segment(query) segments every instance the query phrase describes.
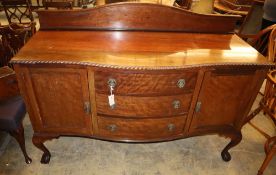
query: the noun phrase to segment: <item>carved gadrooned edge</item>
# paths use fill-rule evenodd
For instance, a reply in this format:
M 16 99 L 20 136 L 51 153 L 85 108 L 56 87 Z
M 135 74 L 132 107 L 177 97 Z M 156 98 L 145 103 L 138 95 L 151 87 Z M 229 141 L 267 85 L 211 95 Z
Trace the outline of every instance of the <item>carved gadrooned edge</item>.
M 23 61 L 13 60 L 9 63 L 14 64 L 57 64 L 76 65 L 81 65 L 97 67 L 106 68 L 120 69 L 135 70 L 167 70 L 178 69 L 191 68 L 208 67 L 227 66 L 249 66 L 247 67 L 260 66 L 269 67 L 276 66 L 272 63 L 215 63 L 197 64 L 193 65 L 175 66 L 158 66 L 154 67 L 142 66 L 130 66 L 114 65 L 102 64 L 90 62 L 85 62 L 65 61 L 31 61 L 25 60 Z

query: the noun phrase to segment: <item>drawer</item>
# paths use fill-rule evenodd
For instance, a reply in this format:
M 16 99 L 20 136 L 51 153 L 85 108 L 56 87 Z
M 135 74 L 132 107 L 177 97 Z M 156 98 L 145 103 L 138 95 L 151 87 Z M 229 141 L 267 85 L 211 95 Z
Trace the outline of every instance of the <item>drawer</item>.
M 99 114 L 114 116 L 129 117 L 158 117 L 173 116 L 177 116 L 187 114 L 189 109 L 192 97 L 192 93 L 188 94 L 179 95 L 171 96 L 146 97 L 128 96 L 123 96 L 115 95 L 115 107 L 113 108 L 110 107 L 108 101 L 108 96 L 104 94 L 96 94 L 96 98 L 97 112 Z
M 168 118 L 150 119 L 128 119 L 118 118 L 106 117 L 98 116 L 98 127 L 99 135 L 102 137 L 118 139 L 142 140 L 153 139 L 163 139 L 172 137 L 181 134 L 183 130 L 186 120 L 186 116 L 181 116 Z
M 109 93 L 109 89 L 108 82 L 111 79 L 115 80 L 116 84 L 114 89 L 114 93 L 120 95 L 124 94 L 133 95 L 142 94 L 145 96 L 157 94 L 158 95 L 164 95 L 168 94 L 172 95 L 176 94 L 180 94 L 184 92 L 191 92 L 195 87 L 197 76 L 197 72 L 195 71 L 193 72 L 187 72 L 171 74 L 153 74 L 123 73 L 101 72 L 95 72 L 95 84 L 96 92 L 101 93 L 105 93 L 105 94 Z

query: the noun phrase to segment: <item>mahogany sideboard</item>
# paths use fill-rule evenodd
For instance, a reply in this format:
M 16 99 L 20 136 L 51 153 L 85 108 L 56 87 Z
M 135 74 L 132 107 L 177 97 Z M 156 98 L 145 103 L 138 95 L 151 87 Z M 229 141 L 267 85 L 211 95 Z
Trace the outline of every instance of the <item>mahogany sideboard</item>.
M 12 60 L 17 76 L 21 92 L 24 98 L 34 131 L 33 144 L 44 152 L 41 159 L 41 163 L 49 163 L 51 155 L 43 143 L 48 140 L 62 136 L 80 136 L 98 139 L 125 142 L 151 142 L 166 141 L 208 134 L 216 134 L 231 138 L 230 142 L 221 153 L 223 160 L 228 161 L 232 158 L 228 151 L 242 140 L 241 129 L 269 68 L 273 65 L 254 49 L 233 33 L 236 22 L 239 16 L 203 15 L 197 14 L 178 8 L 154 4 L 132 3 L 119 3 L 88 9 L 76 10 L 38 11 L 41 28 Z

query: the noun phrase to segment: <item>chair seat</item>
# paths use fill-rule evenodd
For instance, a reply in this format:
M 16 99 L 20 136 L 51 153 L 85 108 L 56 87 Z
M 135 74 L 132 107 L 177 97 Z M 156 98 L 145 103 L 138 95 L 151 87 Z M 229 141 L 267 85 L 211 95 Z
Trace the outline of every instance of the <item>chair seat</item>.
M 3 102 L 0 102 L 0 130 L 10 131 L 13 130 L 17 129 L 20 124 L 26 113 L 26 110 L 24 102 L 21 96 L 18 96 Z

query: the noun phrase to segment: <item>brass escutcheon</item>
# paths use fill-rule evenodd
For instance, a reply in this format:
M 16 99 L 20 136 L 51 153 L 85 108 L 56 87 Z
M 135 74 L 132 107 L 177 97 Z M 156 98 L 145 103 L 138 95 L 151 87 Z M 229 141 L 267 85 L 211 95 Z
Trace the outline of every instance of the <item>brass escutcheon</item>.
M 107 82 L 109 86 L 114 88 L 116 85 L 116 80 L 112 78 L 108 79 L 108 82 Z

